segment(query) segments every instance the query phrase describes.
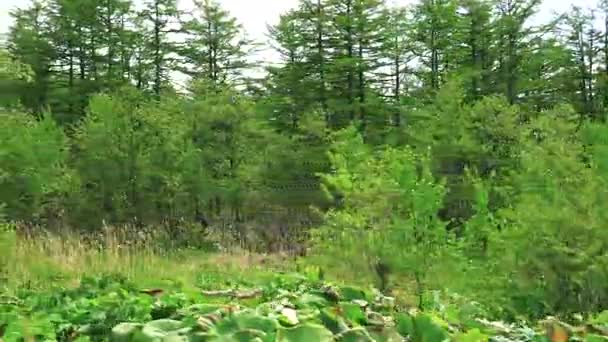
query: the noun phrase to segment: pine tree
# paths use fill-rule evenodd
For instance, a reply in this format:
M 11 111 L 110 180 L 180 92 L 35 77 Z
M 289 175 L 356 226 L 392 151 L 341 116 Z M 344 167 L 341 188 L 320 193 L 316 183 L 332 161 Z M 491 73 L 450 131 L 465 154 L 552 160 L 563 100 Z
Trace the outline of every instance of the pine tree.
M 599 58 L 601 58 L 601 66 L 599 67 L 598 84 L 599 91 L 601 99 L 602 108 L 605 112 L 608 108 L 608 0 L 601 0 L 598 4 L 597 10 L 601 13 L 603 32 L 600 31 L 600 35 L 598 43 L 598 47 L 600 51 Z
M 596 81 L 595 77 L 596 73 L 596 65 L 595 65 L 598 49 L 596 44 L 599 40 L 599 36 L 594 26 L 594 13 L 585 11 L 579 7 L 573 6 L 570 12 L 572 14 L 565 18 L 563 30 L 565 37 L 565 43 L 569 50 L 573 59 L 572 64 L 573 79 L 575 83 L 572 90 L 579 95 L 578 104 L 577 108 L 588 116 L 592 117 L 597 110 L 596 97 Z
M 141 14 L 147 23 L 144 38 L 147 38 L 146 46 L 151 56 L 154 69 L 152 90 L 159 99 L 163 85 L 167 82 L 169 72 L 171 68 L 170 64 L 171 60 L 169 54 L 175 51 L 175 44 L 170 38 L 169 34 L 178 32 L 182 29 L 179 26 L 179 14 L 177 9 L 176 0 L 148 0 L 145 4 L 145 8 Z
M 316 85 L 310 75 L 312 66 L 308 57 L 309 50 L 307 48 L 308 40 L 305 31 L 307 30 L 306 23 L 302 20 L 300 12 L 294 10 L 281 16 L 278 24 L 268 29 L 274 50 L 278 52 L 281 60 L 280 65 L 267 67 L 269 73 L 266 83 L 269 93 L 270 110 L 274 118 L 282 129 L 293 130 L 297 129 L 301 116 L 313 108 L 315 103 L 320 99 L 315 96 L 319 94 L 309 90 Z
M 21 107 L 19 88 L 25 85 L 31 84 L 33 73 L 31 67 L 15 59 L 8 50 L 0 47 L 0 112 L 6 112 L 6 111 Z
M 107 53 L 104 57 L 103 66 L 107 85 L 120 84 L 125 80 L 126 64 L 126 49 L 128 49 L 128 34 L 126 25 L 131 13 L 131 4 L 130 0 L 105 0 L 100 4 L 99 13 L 99 19 L 101 23 L 102 34 L 101 35 L 102 45 L 106 47 Z
M 432 93 L 436 92 L 447 79 L 448 74 L 451 70 L 455 69 L 459 60 L 458 53 L 458 45 L 453 43 L 460 41 L 456 35 L 462 31 L 453 29 L 459 25 L 457 13 L 458 5 L 456 1 L 452 0 L 422 0 L 414 7 L 414 17 L 415 27 L 412 31 L 414 36 L 413 39 L 416 43 L 413 50 L 424 68 L 420 72 L 420 76 L 426 86 Z
M 334 18 L 331 27 L 332 69 L 330 73 L 330 81 L 336 93 L 336 111 L 341 116 L 346 115 L 347 122 L 356 120 L 360 121 L 363 129 L 366 123 L 368 93 L 375 81 L 369 78 L 370 74 L 374 73 L 380 65 L 375 62 L 379 59 L 382 40 L 381 29 L 384 0 L 328 0 L 328 15 Z
M 310 80 L 313 85 L 315 100 L 319 105 L 323 113 L 327 127 L 333 127 L 335 123 L 333 117 L 332 113 L 329 108 L 329 101 L 332 96 L 329 91 L 328 86 L 329 53 L 331 50 L 329 28 L 330 23 L 328 19 L 328 5 L 326 0 L 302 0 L 297 14 L 302 21 L 301 31 L 303 35 L 302 49 L 307 58 L 308 64 L 306 68 Z
M 51 27 L 49 27 L 46 16 L 46 8 L 41 2 L 35 1 L 30 8 L 20 10 L 16 10 L 10 14 L 15 19 L 15 24 L 12 26 L 9 34 L 8 49 L 12 55 L 31 68 L 33 75 L 32 82 L 18 90 L 18 95 L 22 104 L 27 108 L 37 113 L 39 113 L 44 110 L 48 103 L 48 97 L 50 90 L 51 75 L 55 60 L 55 50 L 50 39 L 50 33 Z
M 528 50 L 531 36 L 538 33 L 541 28 L 527 25 L 530 18 L 536 13 L 542 0 L 497 0 L 495 6 L 496 19 L 494 24 L 495 26 L 495 38 L 498 42 L 497 50 L 498 62 L 497 78 L 496 82 L 497 92 L 504 94 L 510 103 L 515 103 L 518 99 L 520 95 L 519 80 L 519 75 L 521 71 L 522 62 Z
M 186 65 L 180 70 L 195 79 L 206 78 L 213 84 L 220 86 L 242 84 L 243 71 L 251 66 L 246 60 L 249 50 L 252 46 L 252 42 L 245 37 L 242 27 L 229 13 L 222 9 L 219 3 L 214 0 L 201 0 L 195 2 L 197 17 L 186 24 L 184 30 L 188 36 L 185 41 L 184 46 L 180 50 L 180 55 L 185 58 Z
M 396 126 L 401 126 L 403 120 L 401 111 L 401 107 L 403 100 L 408 94 L 409 88 L 413 86 L 411 81 L 414 74 L 411 64 L 415 57 L 413 53 L 413 48 L 409 33 L 412 29 L 410 21 L 411 19 L 409 11 L 405 8 L 392 8 L 384 11 L 383 17 L 387 27 L 383 30 L 382 46 L 381 53 L 385 61 L 377 73 L 382 91 L 390 99 L 389 102 L 393 108 L 392 124 Z
M 465 71 L 470 74 L 470 88 L 468 96 L 470 100 L 477 100 L 482 96 L 488 94 L 490 89 L 489 79 L 492 69 L 493 54 L 492 27 L 491 22 L 492 18 L 491 7 L 489 2 L 485 0 L 466 0 L 462 2 L 463 13 L 461 21 L 464 30 L 463 37 L 463 42 L 467 51 L 462 55 L 462 66 L 469 70 Z

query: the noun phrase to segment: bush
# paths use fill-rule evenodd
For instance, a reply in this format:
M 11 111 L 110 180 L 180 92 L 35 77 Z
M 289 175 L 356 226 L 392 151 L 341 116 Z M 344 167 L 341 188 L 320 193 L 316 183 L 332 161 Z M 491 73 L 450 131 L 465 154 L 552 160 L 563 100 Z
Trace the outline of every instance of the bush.
M 70 178 L 70 174 L 65 167 L 68 156 L 67 140 L 63 132 L 49 115 L 44 115 L 39 121 L 23 114 L 5 114 L 0 120 L 0 189 L 0 203 L 4 203 L 4 212 L 7 220 L 19 220 L 30 221 L 34 219 L 43 217 L 47 210 L 51 210 L 57 202 L 62 200 L 64 194 Z
M 328 211 L 324 226 L 319 229 L 318 234 L 323 252 L 352 264 L 361 269 L 373 267 L 380 276 L 389 269 L 409 275 L 417 287 L 418 303 L 422 307 L 422 296 L 427 285 L 427 277 L 441 259 L 449 260 L 450 240 L 445 224 L 437 216 L 445 194 L 444 185 L 433 177 L 428 156 L 418 155 L 408 148 L 387 148 L 375 153 L 364 144 L 360 135 L 351 127 L 339 133 L 330 154 L 334 172 L 323 176 L 325 187 L 340 198 L 340 208 Z

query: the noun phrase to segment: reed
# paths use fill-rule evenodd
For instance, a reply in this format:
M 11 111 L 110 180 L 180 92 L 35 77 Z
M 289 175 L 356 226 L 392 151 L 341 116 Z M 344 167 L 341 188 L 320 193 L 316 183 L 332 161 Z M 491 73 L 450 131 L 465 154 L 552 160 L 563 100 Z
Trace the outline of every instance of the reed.
M 75 285 L 84 277 L 106 274 L 119 274 L 143 287 L 164 287 L 177 285 L 195 290 L 204 281 L 212 278 L 225 283 L 231 278 L 245 278 L 253 280 L 268 277 L 278 270 L 285 270 L 291 266 L 284 256 L 256 254 L 234 249 L 220 253 L 194 249 L 181 249 L 169 250 L 158 247 L 164 245 L 142 237 L 142 241 L 125 241 L 124 229 L 108 228 L 93 239 L 89 236 L 71 233 L 53 233 L 43 232 L 23 236 L 10 229 L 4 229 L 0 234 L 0 290 L 12 291 L 24 286 L 36 288 Z

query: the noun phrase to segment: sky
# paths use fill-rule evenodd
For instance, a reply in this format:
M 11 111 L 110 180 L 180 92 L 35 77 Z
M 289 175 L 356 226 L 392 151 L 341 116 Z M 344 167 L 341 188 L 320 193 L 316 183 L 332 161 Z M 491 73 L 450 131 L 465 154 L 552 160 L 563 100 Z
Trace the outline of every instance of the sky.
M 266 23 L 276 23 L 280 14 L 295 6 L 299 0 L 220 0 L 220 3 L 238 19 L 245 27 L 252 38 L 258 38 L 263 39 L 266 28 Z M 544 2 L 540 17 L 545 17 L 550 15 L 552 9 L 563 11 L 567 10 L 570 5 L 575 4 L 582 6 L 590 6 L 594 4 L 596 0 L 544 0 Z M 23 7 L 29 4 L 31 0 L 0 0 L 0 33 L 6 33 L 11 24 L 9 12 L 13 7 Z M 405 4 L 410 3 L 414 0 L 388 0 L 396 4 Z M 186 7 L 190 4 L 190 0 L 178 0 L 181 7 Z
M 266 42 L 267 24 L 273 24 L 277 22 L 281 13 L 283 13 L 297 5 L 298 0 L 219 0 L 222 5 L 243 25 L 249 37 L 260 42 Z M 542 21 L 546 20 L 551 17 L 553 11 L 562 12 L 566 11 L 572 4 L 576 4 L 582 7 L 592 7 L 598 0 L 544 0 L 542 8 L 536 19 Z M 12 23 L 9 13 L 12 8 L 19 7 L 25 7 L 29 4 L 31 0 L 0 0 L 0 36 L 6 33 Z M 192 6 L 192 0 L 178 0 L 179 7 L 186 9 Z M 414 2 L 416 0 L 387 0 L 393 4 L 402 5 Z

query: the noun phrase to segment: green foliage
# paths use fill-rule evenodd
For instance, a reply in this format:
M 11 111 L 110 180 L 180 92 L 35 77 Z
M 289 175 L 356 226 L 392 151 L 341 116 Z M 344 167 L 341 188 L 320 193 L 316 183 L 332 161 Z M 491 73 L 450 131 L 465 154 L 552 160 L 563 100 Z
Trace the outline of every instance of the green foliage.
M 18 99 L 16 99 L 14 88 L 24 84 L 32 82 L 32 70 L 28 65 L 14 59 L 8 51 L 0 48 L 0 110 L 7 110 L 20 104 Z
M 68 157 L 67 140 L 63 132 L 49 115 L 44 115 L 39 121 L 25 115 L 1 114 L 0 124 L 0 186 L 2 190 L 0 194 L 0 201 L 4 206 L 4 211 L 7 219 L 14 220 L 31 220 L 41 215 L 47 210 L 56 209 L 55 202 L 60 201 L 71 182 L 70 172 L 65 169 Z
M 546 332 L 540 327 L 534 329 L 525 327 L 518 328 L 499 322 L 490 322 L 476 315 L 477 322 L 445 322 L 439 312 L 415 313 L 403 313 L 400 308 L 380 308 L 387 297 L 379 296 L 368 301 L 352 300 L 341 294 L 345 289 L 306 280 L 279 276 L 261 286 L 263 300 L 253 302 L 217 298 L 211 305 L 209 297 L 202 297 L 198 294 L 189 296 L 171 289 L 154 296 L 139 291 L 135 285 L 119 277 L 107 276 L 83 279 L 77 288 L 55 288 L 48 292 L 43 292 L 23 289 L 13 298 L 3 303 L 0 309 L 0 324 L 4 327 L 0 337 L 7 341 L 13 341 L 31 338 L 55 340 L 165 341 L 294 341 L 387 341 L 407 339 L 413 341 L 447 341 L 480 342 L 492 339 L 509 341 L 524 337 L 524 341 L 541 340 Z M 158 302 L 178 297 L 183 299 L 177 310 L 167 317 L 152 319 L 153 312 Z M 306 304 L 302 299 L 311 296 L 330 296 L 335 299 L 318 306 L 319 302 Z M 600 315 L 588 322 L 600 330 L 604 321 Z M 297 322 L 285 322 L 282 318 L 287 310 L 297 318 Z M 586 336 L 591 341 L 606 338 L 601 333 Z M 282 283 L 283 287 L 277 293 L 272 283 Z M 333 324 L 338 321 L 340 325 L 339 329 Z M 334 318 L 328 321 L 327 315 Z M 2 296 L 0 300 L 10 299 Z
M 13 80 L 24 79 L 29 82 L 31 70 L 28 69 L 27 66 L 13 60 L 13 57 L 9 53 L 9 52 L 3 49 L 0 49 L 0 79 L 5 80 Z
M 97 239 L 95 228 L 121 225 L 137 231 L 126 243 L 141 245 L 149 230 L 164 228 L 171 246 L 192 246 L 211 235 L 223 248 L 235 244 L 250 251 L 273 252 L 284 250 L 303 257 L 310 246 L 324 266 L 314 275 L 322 280 L 325 270 L 343 269 L 343 277 L 357 278 L 362 284 L 375 275 L 383 292 L 408 293 L 401 299 L 445 316 L 444 321 L 466 320 L 470 329 L 457 335 L 460 340 L 482 340 L 491 334 L 472 322 L 468 304 L 441 306 L 432 296 L 454 292 L 487 304 L 489 317 L 512 320 L 549 315 L 572 316 L 605 310 L 608 299 L 608 268 L 605 201 L 608 164 L 608 132 L 604 121 L 608 102 L 608 26 L 596 27 L 594 13 L 608 14 L 605 0 L 592 12 L 576 8 L 548 23 L 531 23 L 541 0 L 421 0 L 407 7 L 395 7 L 382 0 L 302 0 L 268 30 L 281 63 L 272 66 L 249 62 L 251 43 L 236 20 L 214 0 L 197 1 L 193 18 L 187 18 L 174 0 L 147 0 L 140 11 L 131 0 L 44 0 L 12 12 L 13 22 L 5 49 L 0 54 L 0 146 L 0 220 L 20 222 L 17 231 L 2 237 L 3 247 L 12 250 L 14 235 L 32 227 L 85 231 L 88 238 Z M 218 339 L 271 339 L 274 333 L 296 341 L 304 334 L 328 335 L 311 323 L 324 325 L 339 340 L 364 340 L 392 334 L 367 328 L 382 319 L 358 305 L 374 301 L 366 291 L 342 288 L 342 300 L 312 292 L 300 296 L 297 308 L 285 307 L 278 314 L 266 306 L 264 318 L 285 326 L 275 332 L 252 328 L 250 315 L 209 324 L 215 328 L 238 327 Z M 169 295 L 154 303 L 149 317 L 133 319 L 141 323 L 176 317 L 187 300 Z M 55 339 L 47 321 L 56 324 L 56 318 L 29 314 L 14 320 L 12 333 L 30 324 L 38 338 Z M 147 339 L 184 337 L 172 330 L 161 332 L 151 325 L 117 327 L 117 340 L 133 334 Z M 104 336 L 118 320 L 98 314 L 87 329 L 103 326 Z M 258 80 L 246 77 L 263 66 L 269 72 Z M 425 318 L 418 317 L 426 333 L 435 329 Z M 173 79 L 182 78 L 187 75 L 183 94 Z M 274 284 L 274 296 L 285 284 Z
M 444 186 L 435 180 L 430 170 L 428 157 L 416 155 L 410 148 L 394 149 L 390 148 L 374 153 L 363 142 L 359 134 L 352 127 L 339 133 L 334 146 L 330 153 L 333 169 L 332 173 L 323 176 L 325 186 L 342 198 L 339 209 L 333 209 L 328 212 L 325 225 L 319 230 L 324 254 L 328 251 L 339 258 L 355 264 L 362 261 L 368 265 L 359 263 L 358 267 L 368 267 L 377 261 L 386 262 L 395 270 L 411 274 L 415 277 L 421 297 L 426 276 L 445 251 L 449 240 L 444 223 L 439 220 L 437 213 L 441 206 L 444 194 Z M 401 246 L 408 246 L 407 251 Z
M 170 153 L 173 144 L 181 143 L 179 132 L 169 133 L 166 116 L 162 115 L 150 104 L 127 95 L 115 97 L 100 95 L 91 100 L 90 113 L 76 132 L 75 143 L 79 157 L 75 165 L 83 185 L 82 197 L 78 198 L 81 215 L 75 217 L 88 220 L 88 225 L 93 227 L 104 219 L 114 222 L 134 217 L 145 219 L 158 211 L 156 200 L 143 200 L 146 196 L 158 193 L 154 197 L 165 195 L 167 183 L 172 181 L 173 176 L 171 170 L 163 168 L 167 166 L 179 166 L 181 154 Z M 157 179 L 155 174 L 160 167 L 165 170 L 161 176 L 170 179 Z M 180 151 L 184 151 L 187 157 L 189 146 L 182 149 L 180 145 Z M 142 104 L 136 109 L 137 102 Z
M 403 335 L 411 337 L 412 341 L 424 342 L 429 341 L 445 341 L 449 339 L 448 333 L 441 327 L 437 324 L 433 322 L 432 318 L 426 315 L 411 316 L 407 315 L 401 315 L 398 319 L 398 329 Z
M 597 173 L 582 160 L 583 148 L 577 133 L 577 122 L 572 119 L 572 112 L 567 108 L 556 108 L 555 110 L 531 122 L 529 134 L 531 138 L 522 153 L 522 171 L 513 177 L 516 190 L 519 194 L 518 199 L 510 209 L 504 211 L 503 217 L 509 222 L 509 226 L 496 242 L 503 257 L 502 262 L 516 276 L 522 276 L 525 280 L 515 284 L 528 288 L 531 293 L 541 293 L 539 305 L 545 309 L 537 313 L 541 315 L 556 311 L 572 313 L 593 308 L 600 309 L 605 299 L 605 287 L 601 285 L 608 275 L 604 254 L 606 237 L 602 229 L 598 229 L 604 220 L 603 199 L 603 176 Z M 524 295 L 527 290 L 519 289 L 515 292 Z M 601 149 L 600 145 L 596 143 L 596 148 Z
M 242 28 L 230 14 L 222 8 L 218 2 L 208 0 L 195 3 L 197 14 L 196 18 L 184 24 L 184 29 L 188 35 L 186 42 L 179 52 L 185 59 L 187 66 L 179 69 L 186 74 L 192 76 L 194 80 L 206 79 L 216 86 L 239 84 L 243 76 L 243 70 L 249 66 L 245 59 L 248 53 L 247 48 L 252 43 L 243 37 Z

